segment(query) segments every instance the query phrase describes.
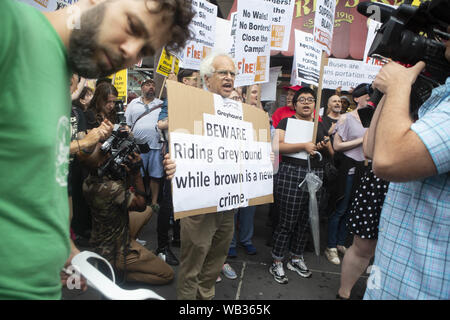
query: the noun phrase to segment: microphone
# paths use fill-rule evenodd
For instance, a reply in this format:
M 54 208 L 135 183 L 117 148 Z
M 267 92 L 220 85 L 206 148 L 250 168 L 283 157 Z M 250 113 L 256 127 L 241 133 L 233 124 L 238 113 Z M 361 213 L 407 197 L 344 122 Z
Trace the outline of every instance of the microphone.
M 357 7 L 357 11 L 361 14 L 369 18 L 378 22 L 384 23 L 389 20 L 389 19 L 393 14 L 393 13 L 397 10 L 389 6 L 380 3 L 368 2 L 360 2 Z

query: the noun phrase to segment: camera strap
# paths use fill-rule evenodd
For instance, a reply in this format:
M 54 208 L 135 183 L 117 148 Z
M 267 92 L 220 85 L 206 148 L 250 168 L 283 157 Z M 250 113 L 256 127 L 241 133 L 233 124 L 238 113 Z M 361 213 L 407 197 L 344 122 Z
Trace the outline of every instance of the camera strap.
M 163 104 L 159 104 L 161 105 L 158 105 L 150 109 L 148 109 L 138 117 L 132 126 L 130 131 L 133 131 L 134 127 L 138 121 L 146 115 L 163 106 Z

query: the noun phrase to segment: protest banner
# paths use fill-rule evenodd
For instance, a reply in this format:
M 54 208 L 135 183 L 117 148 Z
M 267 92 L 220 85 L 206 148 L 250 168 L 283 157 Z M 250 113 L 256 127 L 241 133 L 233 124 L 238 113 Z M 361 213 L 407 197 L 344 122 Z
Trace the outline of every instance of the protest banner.
M 261 84 L 261 101 L 276 101 L 276 96 L 277 84 L 278 78 L 281 72 L 282 67 L 281 66 L 277 67 L 270 68 L 269 75 L 269 82 Z
M 128 90 L 127 92 L 128 74 L 128 69 L 123 69 L 112 75 L 108 76 L 108 78 L 112 79 L 112 83 L 118 92 L 118 99 L 122 100 L 125 104 L 127 102 L 127 98 Z
M 322 51 L 317 45 L 312 34 L 298 30 L 295 30 L 295 74 L 296 82 L 300 81 L 317 86 L 319 85 L 320 71 L 321 61 L 322 55 Z
M 175 219 L 195 215 L 228 210 L 234 208 L 273 202 L 273 170 L 270 158 L 271 149 L 269 121 L 267 113 L 254 107 L 199 89 L 168 80 L 167 85 L 168 92 L 170 156 L 176 163 L 176 173 L 172 180 L 173 200 Z
M 271 5 L 273 10 L 272 19 L 271 42 L 271 50 L 288 51 L 289 44 L 293 14 L 295 2 L 294 0 L 266 0 L 267 5 Z
M 330 58 L 328 61 L 328 65 L 324 68 L 323 89 L 335 89 L 339 87 L 343 90 L 348 91 L 353 88 L 362 83 L 372 83 L 381 67 L 376 65 L 367 65 L 362 61 L 343 59 L 338 59 Z
M 235 49 L 236 39 L 237 21 L 237 16 L 236 12 L 231 15 L 231 20 L 230 18 L 231 24 L 231 33 L 232 43 L 230 51 L 230 54 L 233 58 L 234 60 L 235 56 Z
M 209 54 L 214 46 L 216 33 L 216 26 L 217 6 L 204 0 L 193 0 L 192 3 L 193 9 L 196 13 L 189 26 L 194 35 L 194 38 L 188 41 L 185 48 L 179 53 L 174 54 L 181 58 L 182 64 L 180 65 L 184 68 L 199 70 L 202 59 Z
M 238 72 L 235 81 L 235 87 L 261 83 L 269 81 L 270 51 L 271 34 L 272 10 L 272 6 L 261 6 L 260 0 L 239 0 L 238 2 L 235 50 L 235 62 L 238 68 Z
M 165 48 L 163 48 L 156 70 L 156 72 L 166 77 L 168 77 L 171 72 L 178 74 L 179 68 L 179 59 L 167 52 Z
M 331 53 L 331 48 L 335 16 L 336 0 L 317 0 L 316 7 L 315 17 L 314 22 L 314 40 L 329 56 Z
M 34 7 L 41 11 L 45 12 L 48 11 L 55 11 L 60 9 L 78 2 L 78 0 L 17 0 L 17 1 L 25 3 Z
M 381 66 L 383 65 L 381 61 L 381 60 L 369 57 L 368 53 L 378 30 L 382 23 L 380 23 L 371 19 L 368 19 L 367 22 L 368 26 L 368 30 L 366 42 L 365 46 L 364 55 L 363 61 L 367 64 L 372 65 L 377 65 Z

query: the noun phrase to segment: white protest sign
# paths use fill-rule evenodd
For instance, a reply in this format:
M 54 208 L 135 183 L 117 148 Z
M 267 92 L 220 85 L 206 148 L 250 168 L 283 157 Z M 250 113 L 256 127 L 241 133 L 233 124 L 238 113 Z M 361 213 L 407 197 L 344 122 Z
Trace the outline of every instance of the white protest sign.
M 290 118 L 287 120 L 287 124 L 285 134 L 285 143 L 303 143 L 312 141 L 314 126 L 314 122 Z M 305 151 L 300 151 L 300 152 L 289 154 L 283 154 L 286 156 L 301 159 L 307 160 L 308 153 Z
M 187 42 L 186 46 L 182 51 L 180 55 L 183 68 L 198 70 L 200 69 L 200 64 L 203 58 L 207 56 L 212 50 L 214 46 L 216 33 L 216 26 L 217 6 L 210 3 L 204 0 L 193 0 L 192 3 L 193 8 L 196 13 L 189 26 L 194 34 L 194 38 Z
M 231 54 L 231 52 L 234 41 L 231 34 L 231 21 L 225 19 L 219 18 L 217 18 L 216 23 L 216 34 L 214 47 L 214 51 L 223 52 Z
M 255 141 L 253 123 L 242 120 L 242 104 L 230 99 L 224 99 L 215 94 L 214 98 L 215 114 L 203 113 L 203 135 L 172 132 L 170 136 L 170 141 L 173 158 L 177 164 L 177 171 L 172 181 L 174 213 L 212 207 L 216 207 L 217 211 L 221 211 L 248 206 L 249 199 L 270 195 L 273 190 L 273 170 L 270 158 L 271 148 L 271 142 Z
M 15 0 L 17 1 L 25 3 L 30 5 L 36 8 L 41 11 L 45 12 L 46 11 L 55 11 L 78 2 L 78 0 Z
M 320 69 L 322 56 L 322 52 L 315 41 L 312 34 L 298 30 L 295 30 L 295 73 L 296 81 L 300 81 L 317 86 L 318 86 L 320 75 Z
M 289 46 L 289 40 L 291 29 L 295 0 L 265 0 L 268 6 L 272 5 L 273 10 L 272 19 L 271 48 L 273 50 L 287 51 Z
M 363 61 L 367 64 L 372 65 L 383 65 L 381 61 L 377 59 L 369 57 L 368 58 L 368 53 L 374 40 L 378 30 L 382 23 L 380 23 L 371 19 L 367 19 L 368 27 L 367 39 L 366 40 L 364 55 Z
M 238 72 L 234 83 L 235 87 L 268 82 L 269 80 L 270 50 L 271 34 L 272 12 L 272 6 L 261 5 L 261 0 L 238 0 L 237 13 L 237 24 L 235 48 L 235 61 L 238 68 Z
M 316 7 L 315 17 L 314 22 L 314 41 L 318 43 L 321 49 L 325 51 L 329 55 L 331 54 L 331 50 L 332 40 L 334 25 L 335 12 L 336 4 L 336 0 L 317 0 Z
M 237 21 L 237 16 L 236 12 L 235 12 L 231 14 L 231 20 L 230 18 L 231 24 L 231 33 L 232 43 L 231 47 L 230 54 L 234 59 L 235 57 L 235 47 L 236 39 Z
M 278 78 L 281 72 L 282 67 L 280 66 L 276 67 L 270 68 L 269 77 L 269 82 L 265 83 L 261 85 L 261 101 L 276 101 L 276 94 L 277 84 Z
M 369 66 L 362 61 L 343 59 L 328 59 L 328 66 L 325 65 L 323 81 L 323 89 L 335 89 L 339 87 L 343 90 L 347 91 L 362 83 L 372 83 L 379 71 L 380 66 Z

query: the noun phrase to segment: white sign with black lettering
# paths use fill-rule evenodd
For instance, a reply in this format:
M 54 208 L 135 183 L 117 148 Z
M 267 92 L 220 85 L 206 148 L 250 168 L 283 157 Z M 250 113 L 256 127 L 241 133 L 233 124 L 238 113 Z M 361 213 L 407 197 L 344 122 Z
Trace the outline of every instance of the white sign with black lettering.
M 268 82 L 269 78 L 270 54 L 271 33 L 272 19 L 272 6 L 261 5 L 261 0 L 238 0 L 237 13 L 237 23 L 235 47 L 235 60 L 238 70 L 234 85 L 236 87 Z
M 273 167 L 270 159 L 271 143 L 255 141 L 254 136 L 255 132 L 252 123 L 228 115 L 239 115 L 239 112 L 231 111 L 221 103 L 215 107 L 216 115 L 203 113 L 203 135 L 178 132 L 171 132 L 170 139 L 172 156 L 178 166 L 172 182 L 174 212 L 180 212 L 204 208 L 215 207 L 219 211 L 248 206 L 249 199 L 270 195 L 273 191 Z
M 324 50 L 329 56 L 331 53 L 331 48 L 334 25 L 336 2 L 336 0 L 317 0 L 316 5 L 316 9 L 314 23 L 314 40 L 322 50 Z
M 321 50 L 314 41 L 313 36 L 309 33 L 298 30 L 295 30 L 295 77 L 297 84 L 299 81 L 318 86 L 320 75 L 320 69 L 321 61 L 322 57 Z
M 324 67 L 323 84 L 323 89 L 335 89 L 339 87 L 343 90 L 347 91 L 362 83 L 372 83 L 379 71 L 381 67 L 376 65 L 369 65 L 360 60 L 337 59 L 332 58 L 328 60 L 328 65 Z
M 182 62 L 182 67 L 190 69 L 199 70 L 201 61 L 205 57 L 211 52 L 215 45 L 217 8 L 217 6 L 204 0 L 192 0 L 192 7 L 196 13 L 189 26 L 194 35 L 194 38 L 188 41 L 185 47 L 180 54 Z
M 272 50 L 288 51 L 293 15 L 293 12 L 295 4 L 295 0 L 264 0 L 267 2 L 267 6 L 272 6 L 273 13 L 272 16 L 271 48 Z

